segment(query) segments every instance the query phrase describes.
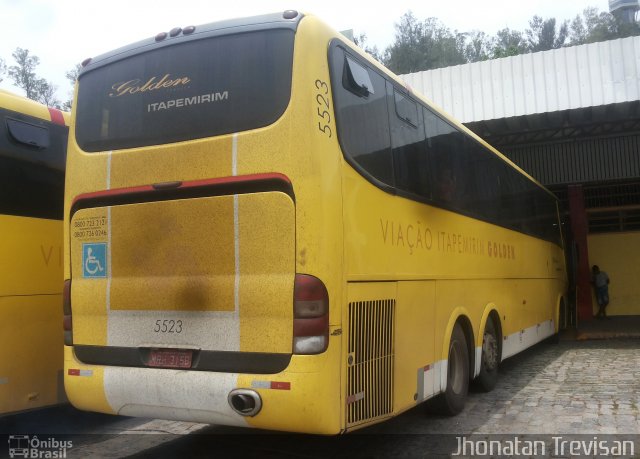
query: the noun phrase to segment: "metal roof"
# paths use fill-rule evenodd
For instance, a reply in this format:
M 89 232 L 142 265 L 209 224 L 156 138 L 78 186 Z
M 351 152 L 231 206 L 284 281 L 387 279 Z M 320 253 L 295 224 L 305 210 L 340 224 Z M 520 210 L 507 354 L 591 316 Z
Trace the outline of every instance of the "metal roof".
M 640 37 L 626 38 L 504 58 L 408 74 L 400 77 L 412 87 L 459 120 L 464 123 L 621 103 L 640 100 Z

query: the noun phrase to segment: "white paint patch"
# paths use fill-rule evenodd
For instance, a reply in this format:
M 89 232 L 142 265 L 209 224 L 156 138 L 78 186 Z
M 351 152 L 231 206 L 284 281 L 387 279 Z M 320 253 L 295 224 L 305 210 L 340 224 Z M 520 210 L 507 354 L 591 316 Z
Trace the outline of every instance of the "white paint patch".
M 110 323 L 110 312 L 111 306 L 110 302 L 112 278 L 111 249 L 112 245 L 111 216 L 111 209 L 110 205 L 107 209 L 107 249 L 106 247 L 107 255 L 107 274 L 106 291 L 105 295 L 106 299 L 107 328 L 109 337 Z M 109 151 L 107 155 L 106 190 L 111 190 L 111 173 L 112 151 Z M 110 344 L 109 339 L 107 336 L 107 343 Z
M 446 386 L 447 370 L 447 360 L 443 360 L 424 367 L 419 370 L 418 385 L 418 401 L 423 401 L 429 399 L 445 390 Z
M 552 335 L 555 331 L 553 319 L 545 322 L 535 325 L 517 333 L 507 336 L 503 343 L 502 356 L 502 360 L 514 355 Z M 426 400 L 446 390 L 448 371 L 448 360 L 441 360 L 418 370 L 418 402 Z M 482 355 L 482 347 L 475 347 L 475 354 L 474 377 L 478 376 L 480 372 Z
M 251 384 L 251 388 L 256 389 L 271 389 L 271 381 L 253 380 Z
M 110 346 L 139 347 L 169 347 L 226 351 L 240 351 L 240 331 L 238 315 L 231 311 L 226 312 L 214 311 L 177 311 L 173 310 L 151 311 L 118 311 L 112 310 L 109 314 L 108 342 Z M 163 321 L 169 327 L 173 326 L 174 333 L 162 333 L 154 331 L 163 326 Z M 160 325 L 156 324 L 159 319 Z M 180 333 L 175 332 L 180 329 Z
M 107 258 L 106 266 L 107 272 L 106 299 L 106 306 L 107 314 L 111 308 L 110 300 L 112 279 L 112 267 L 111 256 L 112 252 L 111 247 L 112 247 L 111 226 L 111 205 L 107 209 L 107 245 L 106 250 L 107 254 L 106 258 Z
M 232 137 L 232 174 L 233 176 L 237 176 L 237 169 L 238 149 L 237 147 L 238 135 L 236 132 Z
M 554 320 L 549 320 L 542 323 L 534 325 L 523 330 L 507 336 L 503 341 L 502 354 L 502 360 L 514 355 L 551 336 L 555 333 Z
M 229 405 L 227 398 L 230 391 L 236 388 L 237 374 L 159 369 L 139 368 L 105 367 L 104 374 L 104 386 L 107 399 L 113 410 L 121 415 L 156 418 L 237 426 L 248 426 L 244 418 L 233 411 Z
M 238 195 L 234 195 L 234 256 L 235 260 L 234 273 L 234 310 L 236 317 L 239 317 L 240 295 L 240 257 L 239 215 L 239 199 Z
M 234 307 L 235 317 L 238 322 L 238 336 L 239 334 L 239 321 L 240 275 L 240 249 L 239 245 L 240 241 L 239 230 L 239 197 L 236 193 L 234 196 L 234 252 L 235 260 L 234 299 Z M 237 176 L 238 144 L 238 135 L 237 133 L 232 136 L 232 175 Z M 239 348 L 239 341 L 238 343 L 238 350 Z
M 107 161 L 106 182 L 106 190 L 110 190 L 111 188 L 111 169 L 112 155 L 112 151 L 108 151 L 110 152 L 107 152 Z

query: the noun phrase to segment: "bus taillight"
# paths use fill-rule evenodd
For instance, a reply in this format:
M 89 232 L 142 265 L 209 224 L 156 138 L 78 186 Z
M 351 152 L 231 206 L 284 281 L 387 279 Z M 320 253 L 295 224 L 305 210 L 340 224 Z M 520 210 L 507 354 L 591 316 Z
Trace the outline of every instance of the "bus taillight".
M 293 350 L 294 354 L 317 354 L 325 351 L 328 345 L 329 329 L 329 303 L 327 289 L 320 279 L 313 276 L 302 274 L 297 274 L 295 279 L 294 294 L 294 307 Z
M 64 340 L 64 344 L 70 346 L 73 344 L 72 329 L 72 323 L 71 300 L 71 279 L 64 280 L 63 297 L 63 320 Z

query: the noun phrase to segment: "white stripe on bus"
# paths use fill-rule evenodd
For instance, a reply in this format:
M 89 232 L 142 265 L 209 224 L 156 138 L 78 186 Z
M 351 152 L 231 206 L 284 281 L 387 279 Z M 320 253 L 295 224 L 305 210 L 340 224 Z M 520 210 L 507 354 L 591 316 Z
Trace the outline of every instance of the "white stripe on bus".
M 106 290 L 105 294 L 106 300 L 107 338 L 107 345 L 112 345 L 109 338 L 111 327 L 110 319 L 111 302 L 110 304 L 111 296 L 112 270 L 111 267 L 111 232 L 111 208 L 109 205 L 107 208 L 107 257 L 106 270 L 107 268 Z M 106 187 L 106 191 L 111 189 L 111 175 L 112 151 L 109 151 L 107 155 Z
M 525 329 L 507 336 L 503 339 L 502 356 L 502 360 L 514 355 L 523 350 L 551 336 L 555 333 L 555 328 L 553 319 L 534 325 Z
M 154 311 L 144 310 L 110 310 L 109 315 L 109 345 L 114 346 L 154 348 L 166 347 L 226 351 L 239 351 L 239 325 L 237 315 L 231 311 L 195 311 L 173 310 Z M 155 325 L 157 320 L 180 322 L 180 333 L 158 333 Z
M 236 388 L 237 374 L 196 371 L 142 368 L 104 367 L 104 382 L 105 394 L 110 405 L 115 412 L 120 415 L 177 420 L 188 420 L 196 422 L 241 426 L 247 426 L 246 420 L 231 409 L 227 398 L 230 391 Z

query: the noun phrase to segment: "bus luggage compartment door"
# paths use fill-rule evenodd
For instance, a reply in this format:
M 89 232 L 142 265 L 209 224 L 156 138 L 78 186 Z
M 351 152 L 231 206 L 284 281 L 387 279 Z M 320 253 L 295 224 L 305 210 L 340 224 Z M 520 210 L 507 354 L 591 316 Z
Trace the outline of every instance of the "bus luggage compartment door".
M 161 348 L 290 354 L 292 347 L 292 303 L 295 272 L 295 209 L 291 197 L 280 190 L 242 194 L 134 203 L 80 209 L 72 215 L 71 225 L 72 300 L 74 345 L 111 346 L 148 349 Z

